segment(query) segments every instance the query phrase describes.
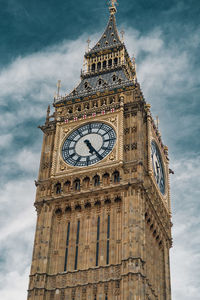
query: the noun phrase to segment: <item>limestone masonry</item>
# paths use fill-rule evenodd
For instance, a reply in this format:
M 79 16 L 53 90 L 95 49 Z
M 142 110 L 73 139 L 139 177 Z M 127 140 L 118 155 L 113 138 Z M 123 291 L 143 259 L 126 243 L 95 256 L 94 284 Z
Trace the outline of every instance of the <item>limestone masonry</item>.
M 36 182 L 37 190 L 35 204 L 37 215 L 37 221 L 28 294 L 28 300 L 64 300 L 68 299 L 113 300 L 171 300 L 170 279 L 169 250 L 172 245 L 168 148 L 162 143 L 161 136 L 150 113 L 150 104 L 146 103 L 136 77 L 135 60 L 130 58 L 123 41 L 118 34 L 115 17 L 116 9 L 114 0 L 110 4 L 110 14 L 108 23 L 104 33 L 96 45 L 85 53 L 85 69 L 81 71 L 81 82 L 71 93 L 64 97 L 57 94 L 54 100 L 54 111 L 52 116 L 48 107 L 45 125 L 40 127 L 44 134 L 38 180 Z

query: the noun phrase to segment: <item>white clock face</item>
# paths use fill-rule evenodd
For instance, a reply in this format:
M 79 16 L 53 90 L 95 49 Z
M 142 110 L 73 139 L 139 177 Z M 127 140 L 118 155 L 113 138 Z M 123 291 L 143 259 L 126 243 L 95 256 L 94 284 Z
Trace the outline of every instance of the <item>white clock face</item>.
M 162 194 L 166 193 L 165 192 L 165 181 L 163 165 L 160 152 L 158 148 L 158 147 L 154 141 L 152 141 L 151 146 L 151 153 L 152 161 L 154 176 L 156 180 L 158 186 Z
M 92 122 L 78 128 L 71 133 L 67 138 L 64 143 L 62 149 L 62 154 L 64 161 L 70 165 L 79 167 L 88 166 L 92 165 L 100 161 L 108 155 L 112 150 L 115 144 L 116 140 L 116 134 L 114 129 L 110 126 L 104 123 L 100 122 Z

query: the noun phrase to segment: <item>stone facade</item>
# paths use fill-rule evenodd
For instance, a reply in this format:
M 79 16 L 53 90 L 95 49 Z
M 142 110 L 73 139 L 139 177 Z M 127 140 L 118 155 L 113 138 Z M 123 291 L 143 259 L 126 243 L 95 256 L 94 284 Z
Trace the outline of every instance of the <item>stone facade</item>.
M 170 282 L 169 251 L 172 244 L 171 233 L 171 219 L 168 160 L 168 148 L 162 144 L 160 133 L 155 125 L 150 112 L 150 105 L 146 103 L 135 76 L 129 78 L 131 84 L 112 88 L 105 88 L 101 91 L 81 97 L 58 99 L 54 102 L 55 111 L 51 116 L 48 108 L 46 122 L 41 128 L 44 134 L 39 175 L 36 184 L 37 190 L 35 204 L 37 215 L 37 221 L 28 295 L 28 300 L 63 300 L 67 299 L 116 300 L 128 299 L 133 300 L 171 300 Z M 61 149 L 64 141 L 71 131 L 86 123 L 95 121 L 101 121 L 113 127 L 117 135 L 117 140 L 115 146 L 109 155 L 98 163 L 92 166 L 78 168 L 66 164 L 62 157 Z M 153 171 L 151 156 L 151 143 L 153 139 L 156 143 L 161 154 L 165 177 L 165 192 L 163 196 L 157 185 Z

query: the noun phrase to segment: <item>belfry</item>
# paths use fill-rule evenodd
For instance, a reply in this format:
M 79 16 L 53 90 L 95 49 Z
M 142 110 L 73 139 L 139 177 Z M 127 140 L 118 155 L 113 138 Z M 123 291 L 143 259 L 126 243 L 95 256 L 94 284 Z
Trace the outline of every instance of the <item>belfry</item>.
M 58 94 L 54 99 L 54 111 L 52 115 L 48 107 L 45 125 L 40 127 L 44 134 L 38 180 L 36 182 L 37 190 L 35 204 L 37 215 L 37 221 L 28 294 L 28 300 L 82 300 L 171 300 L 170 279 L 169 250 L 172 244 L 171 233 L 171 221 L 168 147 L 163 144 L 160 133 L 151 115 L 150 104 L 146 103 L 136 76 L 135 62 L 130 57 L 123 41 L 119 36 L 116 25 L 116 1 L 112 0 L 110 4 L 110 16 L 105 31 L 95 46 L 84 53 L 85 69 L 81 71 L 81 82 L 69 94 L 63 97 Z

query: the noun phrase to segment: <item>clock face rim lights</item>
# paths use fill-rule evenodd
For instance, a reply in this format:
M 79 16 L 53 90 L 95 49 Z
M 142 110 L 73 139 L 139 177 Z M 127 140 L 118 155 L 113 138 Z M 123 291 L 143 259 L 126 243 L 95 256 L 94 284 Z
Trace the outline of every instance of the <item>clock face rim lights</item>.
M 151 161 L 153 173 L 154 178 L 159 189 L 162 195 L 165 195 L 166 191 L 166 187 L 165 172 L 164 166 L 162 158 L 159 147 L 158 146 L 155 140 L 152 140 L 151 143 Z M 158 182 L 156 176 L 157 176 L 154 165 L 154 157 L 152 152 L 152 148 L 155 147 L 156 151 L 156 158 L 158 162 L 158 169 L 161 169 L 161 173 L 159 175 L 159 180 Z M 163 187 L 161 187 L 160 182 L 162 178 L 163 180 Z
M 78 126 L 71 130 L 67 136 L 65 137 L 61 147 L 61 156 L 64 162 L 72 167 L 88 167 L 93 166 L 98 163 L 104 160 L 113 150 L 116 144 L 117 138 L 116 131 L 111 124 L 105 122 L 99 121 L 94 121 L 92 122 L 88 122 L 84 124 Z M 82 155 L 77 153 L 76 150 L 77 144 L 81 139 L 83 140 L 82 145 L 88 148 L 88 155 Z M 99 141 L 102 140 L 102 145 L 95 144 L 95 140 L 94 138 L 95 134 L 99 136 Z M 89 138 L 93 135 L 93 139 Z M 82 139 L 85 135 L 86 139 Z M 74 138 L 69 138 L 72 136 Z

